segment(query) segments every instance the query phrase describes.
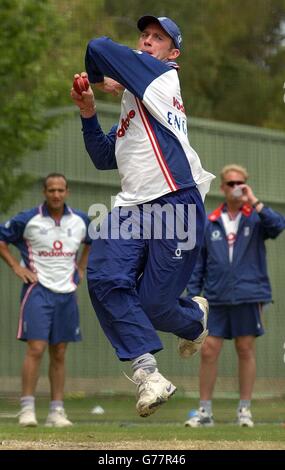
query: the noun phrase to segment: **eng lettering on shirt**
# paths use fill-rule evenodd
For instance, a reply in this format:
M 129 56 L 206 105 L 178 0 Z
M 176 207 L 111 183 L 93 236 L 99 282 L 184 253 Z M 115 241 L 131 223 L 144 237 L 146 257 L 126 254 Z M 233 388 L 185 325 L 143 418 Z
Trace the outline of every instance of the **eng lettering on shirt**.
M 167 122 L 177 130 L 181 132 L 182 131 L 186 136 L 187 134 L 187 123 L 186 119 L 181 116 L 179 116 L 170 111 L 167 114 Z

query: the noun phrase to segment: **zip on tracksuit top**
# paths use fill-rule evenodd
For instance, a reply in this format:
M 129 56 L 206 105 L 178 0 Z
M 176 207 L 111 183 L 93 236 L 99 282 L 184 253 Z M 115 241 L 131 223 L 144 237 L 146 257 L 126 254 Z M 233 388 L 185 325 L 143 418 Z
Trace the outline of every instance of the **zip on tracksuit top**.
M 138 51 L 116 43 L 106 37 L 90 40 L 86 53 L 86 70 L 91 83 L 102 82 L 105 75 L 112 78 L 125 87 L 122 98 L 119 124 L 113 127 L 107 135 L 103 133 L 96 115 L 91 118 L 82 118 L 84 139 L 87 151 L 97 169 L 118 169 L 121 180 L 122 191 L 116 197 L 115 206 L 130 206 L 150 201 L 168 193 L 197 186 L 203 198 L 208 191 L 213 175 L 203 170 L 199 157 L 190 145 L 187 136 L 187 120 L 181 96 L 177 70 L 178 66 L 173 62 L 163 62 L 144 52 Z
M 272 299 L 270 283 L 267 272 L 265 239 L 275 239 L 285 228 L 285 217 L 266 206 L 258 213 L 245 203 L 242 209 L 242 213 L 233 249 L 233 258 L 231 263 L 229 257 L 229 247 L 221 215 L 222 211 L 227 209 L 225 205 L 220 206 L 208 216 L 204 241 L 200 254 L 193 273 L 187 286 L 187 290 L 190 297 L 203 293 L 211 305 L 233 305 L 243 303 L 269 303 Z

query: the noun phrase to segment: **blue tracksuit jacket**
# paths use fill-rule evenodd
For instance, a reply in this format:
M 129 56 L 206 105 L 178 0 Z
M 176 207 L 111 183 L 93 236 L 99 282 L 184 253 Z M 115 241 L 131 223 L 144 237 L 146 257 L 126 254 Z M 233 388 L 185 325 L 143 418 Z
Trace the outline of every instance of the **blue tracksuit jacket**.
M 275 239 L 285 228 L 285 217 L 266 206 L 258 213 L 249 206 L 245 204 L 242 209 L 242 214 L 233 251 L 233 262 L 229 263 L 229 250 L 225 232 L 220 213 L 226 208 L 224 204 L 210 214 L 207 221 L 204 242 L 196 265 L 187 287 L 188 295 L 192 297 L 203 291 L 204 295 L 212 305 L 218 305 L 260 302 L 265 303 L 270 302 L 272 298 L 270 283 L 267 273 L 265 239 Z

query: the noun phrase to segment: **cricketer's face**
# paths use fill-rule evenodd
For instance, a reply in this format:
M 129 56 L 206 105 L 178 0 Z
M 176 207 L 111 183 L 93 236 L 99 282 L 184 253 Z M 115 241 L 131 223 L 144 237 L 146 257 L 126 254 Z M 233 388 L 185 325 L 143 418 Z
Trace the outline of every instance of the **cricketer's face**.
M 150 23 L 144 30 L 141 34 L 139 40 L 138 45 L 138 49 L 151 55 L 161 61 L 167 60 L 174 60 L 180 55 L 180 51 L 174 47 L 171 37 L 163 30 L 159 24 L 154 23 Z
M 46 182 L 46 186 L 44 190 L 44 194 L 47 204 L 48 208 L 54 211 L 62 211 L 64 206 L 65 201 L 68 195 L 68 189 L 66 185 L 66 181 L 61 177 L 50 177 Z

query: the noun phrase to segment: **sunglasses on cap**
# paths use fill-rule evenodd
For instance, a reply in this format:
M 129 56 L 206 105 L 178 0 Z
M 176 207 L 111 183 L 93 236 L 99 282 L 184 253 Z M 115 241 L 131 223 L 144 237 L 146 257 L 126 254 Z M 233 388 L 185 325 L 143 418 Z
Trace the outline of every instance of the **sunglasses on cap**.
M 244 182 L 246 181 L 229 181 L 224 183 L 226 184 L 226 185 L 230 187 L 238 186 L 246 183 Z

